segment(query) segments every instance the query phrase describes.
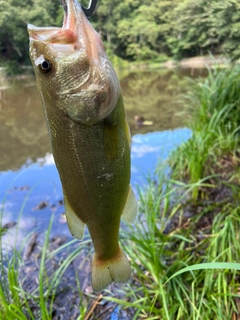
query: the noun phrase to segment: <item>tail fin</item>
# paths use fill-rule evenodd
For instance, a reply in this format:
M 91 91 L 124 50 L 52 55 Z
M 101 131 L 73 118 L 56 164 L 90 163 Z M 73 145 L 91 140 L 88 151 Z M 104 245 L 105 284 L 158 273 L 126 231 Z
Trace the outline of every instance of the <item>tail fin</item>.
M 94 292 L 98 292 L 105 288 L 108 285 L 113 282 L 127 282 L 130 278 L 131 274 L 131 270 L 129 262 L 124 252 L 120 249 L 119 254 L 114 258 L 110 260 L 104 262 L 97 260 L 96 255 L 94 255 L 92 263 L 92 285 Z

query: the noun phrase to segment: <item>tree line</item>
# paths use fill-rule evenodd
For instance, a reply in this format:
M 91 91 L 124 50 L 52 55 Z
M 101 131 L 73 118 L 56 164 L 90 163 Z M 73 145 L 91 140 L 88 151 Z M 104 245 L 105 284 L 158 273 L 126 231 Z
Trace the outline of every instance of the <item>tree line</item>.
M 108 51 L 116 56 L 131 61 L 151 59 L 157 61 L 161 61 L 167 57 L 171 57 L 177 60 L 187 57 L 202 55 L 209 53 L 216 54 L 227 54 L 235 58 L 240 57 L 240 0 L 234 0 L 144 0 L 99 0 L 97 11 L 90 19 L 96 30 L 100 33 Z M 39 26 L 61 26 L 63 13 L 59 0 L 0 0 L 0 63 L 5 64 L 9 62 L 19 64 L 29 64 L 28 49 L 28 36 L 26 28 L 27 22 Z M 87 7 L 88 0 L 80 2 Z

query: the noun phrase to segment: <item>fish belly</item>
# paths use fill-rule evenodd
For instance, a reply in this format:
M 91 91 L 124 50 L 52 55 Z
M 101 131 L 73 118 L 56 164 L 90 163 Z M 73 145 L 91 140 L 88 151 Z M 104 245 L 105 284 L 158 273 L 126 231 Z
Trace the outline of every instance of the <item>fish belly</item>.
M 129 263 L 126 256 L 119 246 L 118 239 L 120 220 L 129 194 L 130 174 L 130 145 L 128 128 L 126 124 L 125 115 L 122 101 L 120 98 L 118 104 L 108 118 L 94 125 L 84 125 L 74 121 L 64 115 L 55 108 L 45 110 L 50 134 L 52 150 L 56 165 L 61 179 L 65 200 L 71 208 L 72 214 L 87 225 L 92 239 L 95 251 L 92 264 L 92 284 L 95 291 L 101 290 L 113 281 L 118 282 L 126 282 L 130 277 L 131 272 Z
M 114 255 L 118 249 L 118 235 L 121 215 L 123 211 L 129 191 L 130 175 L 130 148 L 125 125 L 125 116 L 123 107 L 120 102 L 108 118 L 95 125 L 88 126 L 75 122 L 67 117 L 63 117 L 61 113 L 48 118 L 54 119 L 50 126 L 52 151 L 60 176 L 65 196 L 72 209 L 82 222 L 88 226 L 93 242 L 96 254 L 103 257 Z

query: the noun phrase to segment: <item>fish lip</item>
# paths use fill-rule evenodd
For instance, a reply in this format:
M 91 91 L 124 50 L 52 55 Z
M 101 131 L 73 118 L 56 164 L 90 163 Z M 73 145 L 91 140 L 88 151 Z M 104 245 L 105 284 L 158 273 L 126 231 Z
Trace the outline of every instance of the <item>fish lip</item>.
M 31 33 L 31 31 L 35 31 L 39 29 L 39 27 L 34 26 L 36 25 L 31 24 L 27 24 L 27 28 L 29 32 L 30 31 Z
M 65 12 L 64 10 L 64 15 L 63 24 L 61 28 L 59 27 L 38 27 L 32 24 L 28 24 L 27 27 L 28 32 L 30 37 L 30 40 L 47 40 L 52 38 L 50 37 L 54 35 L 54 31 L 56 33 L 62 31 L 62 32 L 71 30 L 74 34 L 74 32 L 79 33 L 79 31 L 83 31 L 84 33 L 84 26 L 88 21 L 85 15 L 81 6 L 78 2 L 77 0 L 66 0 L 66 6 L 67 10 Z
M 60 85 L 62 96 L 66 97 L 68 92 L 77 103 L 81 100 L 80 92 L 88 92 L 92 89 L 96 90 L 96 93 L 102 90 L 106 91 L 106 99 L 100 92 L 101 104 L 97 101 L 93 102 L 98 109 L 92 120 L 89 117 L 89 113 L 83 115 L 82 123 L 92 124 L 96 123 L 105 118 L 112 112 L 118 101 L 121 90 L 116 74 L 108 58 L 99 34 L 93 28 L 77 0 L 66 0 L 67 6 L 67 10 L 64 14 L 63 24 L 61 28 L 55 27 L 37 27 L 31 24 L 28 25 L 28 29 L 30 41 L 30 56 L 37 75 L 40 75 L 39 82 L 39 86 L 48 89 L 45 85 L 49 82 L 45 80 L 45 76 L 40 73 L 38 66 L 45 58 L 53 62 L 54 67 L 53 72 L 47 74 L 52 76 L 49 81 L 56 80 Z M 84 72 L 84 77 L 79 81 L 82 74 L 78 74 L 81 67 Z M 73 71 L 72 66 L 75 62 L 78 67 Z M 98 80 L 102 73 L 105 79 Z M 54 93 L 57 101 L 61 101 L 58 96 Z M 85 110 L 89 109 L 86 103 Z M 61 108 L 65 110 L 65 104 Z M 62 64 L 65 68 L 60 68 Z M 75 85 L 69 83 L 73 81 Z M 89 98 L 89 95 L 83 98 Z
M 30 24 L 27 25 L 27 30 L 30 32 L 45 31 L 58 31 L 62 29 L 58 27 L 38 27 L 34 25 Z
M 81 6 L 77 0 L 66 0 L 66 12 L 64 9 L 64 14 L 63 29 L 69 29 L 75 32 L 78 26 L 78 24 L 82 24 L 85 22 L 84 19 L 88 20 L 87 19 L 85 15 Z
M 27 27 L 29 35 L 30 41 L 43 41 L 51 46 L 57 43 L 60 44 L 66 44 L 74 46 L 78 42 L 80 48 L 85 48 L 86 53 L 89 57 L 93 57 L 99 61 L 99 55 L 103 48 L 102 42 L 99 36 L 96 32 L 92 27 L 87 18 L 81 6 L 77 0 L 66 0 L 66 6 L 67 8 L 66 13 L 64 10 L 64 17 L 63 24 L 61 28 L 57 27 L 37 27 L 29 23 Z
M 78 35 L 78 39 L 86 51 L 86 55 L 99 63 L 102 55 L 106 56 L 104 47 L 100 37 L 98 33 L 94 29 L 91 25 L 86 16 L 78 0 L 66 0 L 66 5 L 67 9 L 64 13 L 63 29 L 70 30 Z
M 47 31 L 47 29 L 51 31 L 55 29 L 57 31 L 63 29 L 69 29 L 75 32 L 76 28 L 76 27 L 79 22 L 81 23 L 85 22 L 82 20 L 86 19 L 88 21 L 81 6 L 77 0 L 66 0 L 66 6 L 67 10 L 65 11 L 64 12 L 64 18 L 62 28 L 56 27 L 38 27 L 32 24 L 28 24 L 27 27 L 28 31 L 31 32 L 42 31 L 43 29 Z
M 62 29 L 58 27 L 38 27 L 34 25 L 28 23 L 27 28 L 29 34 L 30 40 L 44 40 L 48 38 L 51 34 L 54 34 Z

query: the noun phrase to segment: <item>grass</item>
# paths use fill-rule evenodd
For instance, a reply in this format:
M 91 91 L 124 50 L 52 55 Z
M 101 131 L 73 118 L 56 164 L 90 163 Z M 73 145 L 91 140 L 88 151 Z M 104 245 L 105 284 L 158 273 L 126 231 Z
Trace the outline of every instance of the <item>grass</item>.
M 124 298 L 117 298 L 117 292 L 110 293 L 106 289 L 103 299 L 109 303 L 116 303 L 122 308 L 134 314 L 132 319 L 217 319 L 232 319 L 238 311 L 240 264 L 238 264 L 240 252 L 239 232 L 240 228 L 240 216 L 239 197 L 235 196 L 235 201 L 224 200 L 220 203 L 200 201 L 195 208 L 195 212 L 189 213 L 194 208 L 189 205 L 189 197 L 195 185 L 167 179 L 161 174 L 157 184 L 149 180 L 148 190 L 140 191 L 140 208 L 141 214 L 135 227 L 121 232 L 123 246 L 130 259 L 133 272 L 131 282 L 124 286 Z M 62 246 L 53 252 L 49 252 L 49 243 L 52 220 L 51 220 L 40 255 L 38 275 L 39 286 L 29 292 L 24 289 L 24 282 L 19 273 L 19 268 L 24 264 L 21 251 L 13 251 L 13 255 L 6 260 L 1 266 L 0 301 L 0 319 L 44 319 L 49 320 L 53 319 L 53 307 L 59 286 L 64 273 L 75 258 L 88 245 L 89 241 L 80 242 L 80 247 L 69 253 L 66 260 L 49 277 L 47 268 L 48 262 L 61 251 L 68 251 L 69 247 L 76 242 L 75 240 Z M 84 319 L 87 312 L 87 305 L 81 300 L 78 320 Z M 98 314 L 93 312 L 91 319 L 98 319 Z M 79 297 L 83 294 L 78 280 Z M 207 187 L 203 180 L 198 186 Z M 237 188 L 232 188 L 233 192 L 237 192 Z M 38 306 L 37 312 L 32 306 Z
M 136 227 L 125 234 L 124 239 L 128 239 L 125 249 L 130 257 L 134 272 L 131 284 L 125 293 L 127 298 L 120 300 L 106 298 L 119 303 L 125 308 L 135 308 L 138 319 L 233 319 L 234 314 L 238 314 L 238 307 L 240 266 L 239 262 L 240 250 L 239 234 L 240 222 L 240 211 L 239 202 L 233 203 L 226 202 L 219 205 L 213 202 L 207 205 L 203 202 L 196 207 L 196 212 L 185 216 L 186 210 L 185 206 L 186 192 L 191 195 L 192 185 L 178 185 L 174 181 L 161 181 L 156 191 L 156 184 L 150 183 L 149 189 L 141 195 L 141 213 L 140 220 Z M 171 205 L 173 195 L 177 204 Z
M 18 250 L 14 249 L 9 256 L 1 254 L 0 267 L 0 320 L 14 320 L 18 319 L 25 320 L 29 319 L 34 320 L 49 320 L 53 319 L 53 307 L 59 286 L 62 278 L 65 272 L 69 266 L 82 250 L 88 246 L 89 240 L 82 241 L 76 249 L 70 250 L 77 241 L 75 240 L 68 242 L 50 253 L 49 249 L 50 233 L 52 228 L 53 216 L 52 217 L 48 229 L 45 233 L 45 238 L 44 243 L 40 251 L 38 274 L 37 279 L 38 283 L 37 287 L 32 286 L 31 291 L 26 291 L 24 288 L 27 276 L 23 278 L 20 274 L 20 270 L 24 267 L 23 252 L 23 247 Z M 62 251 L 66 251 L 70 252 L 67 257 L 57 268 L 54 272 L 49 272 L 49 262 Z M 79 308 L 80 316 L 86 313 L 86 304 L 82 304 Z M 76 280 L 78 287 L 79 297 L 81 297 L 81 290 L 78 278 L 76 276 Z M 24 244 L 28 243 L 25 239 Z M 30 234 L 26 237 L 29 238 Z
M 202 179 L 216 170 L 215 166 L 224 154 L 230 158 L 235 158 L 239 161 L 238 157 L 240 150 L 240 146 L 239 142 L 240 136 L 240 94 L 240 64 L 229 65 L 224 68 L 215 67 L 213 70 L 209 69 L 209 73 L 207 79 L 199 79 L 197 82 L 189 79 L 189 87 L 192 89 L 183 96 L 181 102 L 185 107 L 185 114 L 191 116 L 187 126 L 192 129 L 193 135 L 191 139 L 185 143 L 173 153 L 170 159 L 170 163 L 173 170 L 173 177 L 177 179 L 190 181 L 190 183 L 194 183 Z M 199 196 L 199 189 L 195 188 L 192 195 L 196 201 Z
M 136 227 L 124 235 L 128 240 L 125 246 L 133 266 L 134 275 L 126 293 L 127 299 L 106 298 L 120 304 L 124 308 L 135 308 L 135 319 L 190 319 L 194 320 L 201 319 L 237 319 L 240 313 L 240 292 L 239 287 L 240 265 L 239 261 L 240 253 L 239 237 L 240 219 L 240 190 L 239 186 L 240 176 L 239 164 L 240 146 L 240 99 L 240 65 L 229 66 L 224 69 L 217 68 L 210 70 L 208 78 L 195 82 L 191 81 L 191 91 L 184 96 L 182 102 L 186 107 L 185 114 L 190 116 L 189 127 L 193 130 L 192 138 L 177 149 L 171 156 L 172 178 L 177 180 L 170 180 L 161 175 L 158 180 L 158 185 L 149 180 L 149 189 L 140 194 L 140 210 L 142 214 Z
M 239 239 L 240 221 L 240 192 L 239 183 L 240 179 L 239 162 L 239 84 L 240 66 L 232 66 L 228 68 L 209 70 L 209 77 L 193 86 L 193 92 L 185 95 L 186 112 L 191 114 L 190 126 L 193 132 L 192 138 L 186 143 L 182 145 L 172 154 L 171 161 L 173 175 L 172 180 L 165 176 L 163 168 L 158 168 L 158 183 L 150 180 L 147 189 L 139 192 L 140 215 L 137 225 L 121 231 L 121 242 L 131 262 L 133 272 L 131 281 L 112 292 L 105 290 L 101 298 L 105 302 L 117 305 L 134 319 L 193 320 L 235 320 L 240 313 L 240 243 Z M 70 250 L 75 241 L 70 242 L 51 252 L 49 247 L 52 219 L 45 235 L 45 239 L 38 262 L 38 286 L 29 291 L 24 286 L 26 279 L 21 277 L 19 271 L 24 264 L 22 257 L 22 250 L 13 250 L 12 256 L 4 257 L 0 249 L 0 279 L 0 319 L 34 319 L 53 320 L 53 309 L 63 275 L 80 252 L 89 245 L 89 240 L 81 241 L 76 249 Z M 87 294 L 83 293 L 76 273 L 76 281 L 80 298 L 78 319 L 100 319 L 97 306 L 100 299 L 91 294 L 91 298 L 97 301 L 88 313 L 85 301 Z M 68 251 L 68 257 L 49 275 L 48 262 L 63 251 Z M 0 242 L 5 231 L 0 228 Z

